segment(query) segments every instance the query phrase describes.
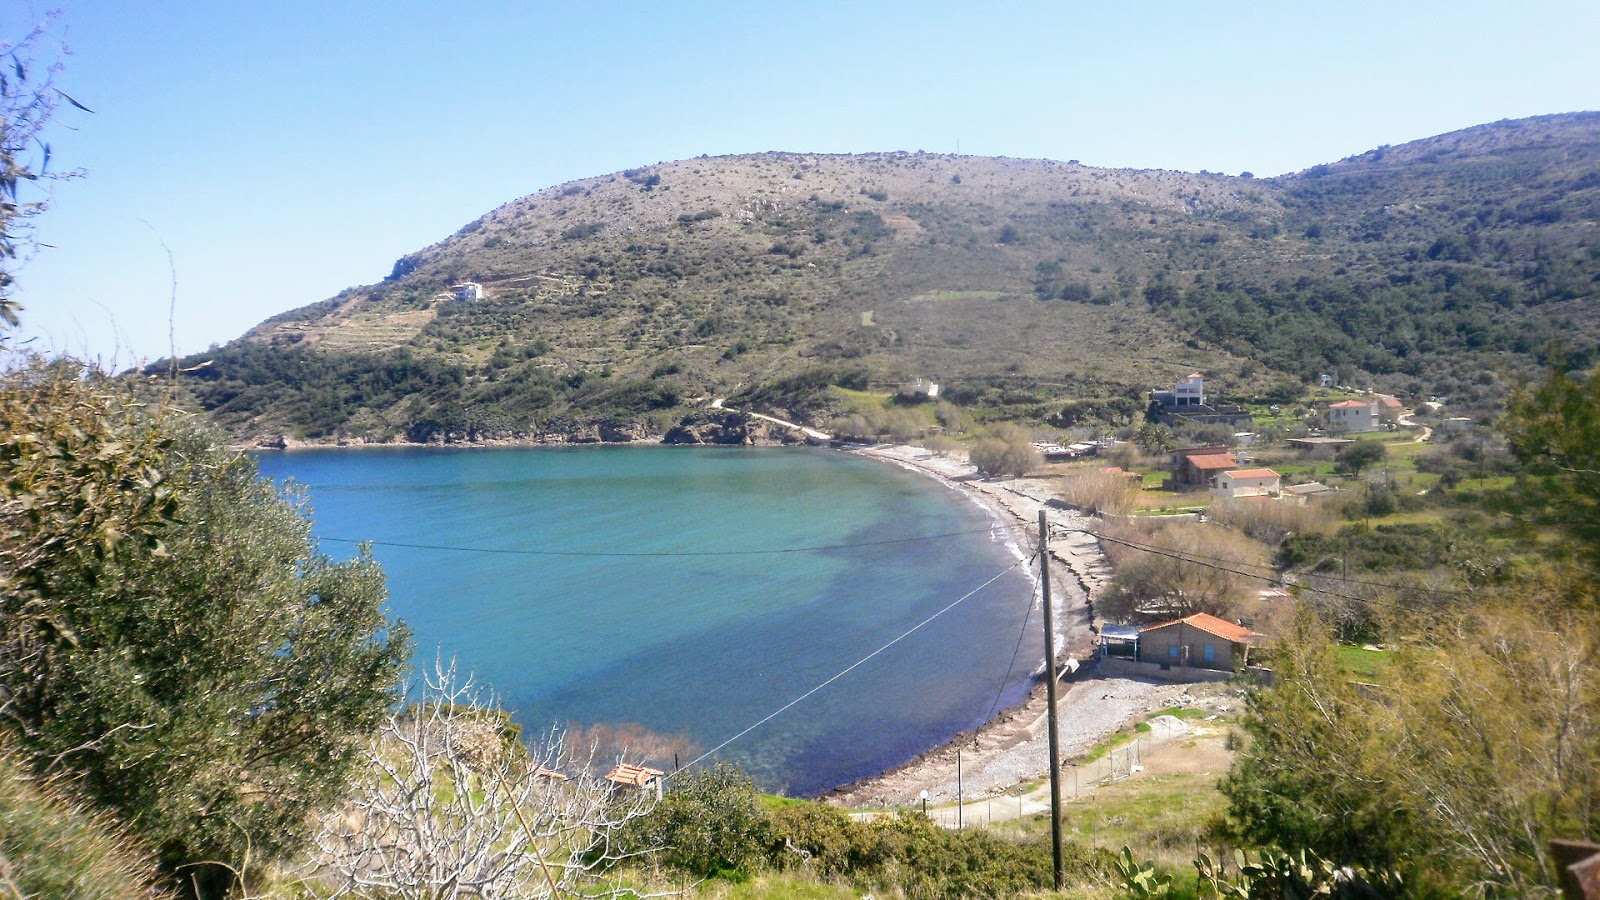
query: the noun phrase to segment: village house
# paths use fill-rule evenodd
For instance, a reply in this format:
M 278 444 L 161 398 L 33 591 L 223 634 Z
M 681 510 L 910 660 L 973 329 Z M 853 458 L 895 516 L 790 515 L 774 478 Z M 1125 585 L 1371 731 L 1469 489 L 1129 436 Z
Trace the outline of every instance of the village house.
M 1235 499 L 1249 497 L 1262 497 L 1275 495 L 1280 492 L 1281 477 L 1274 470 L 1267 468 L 1255 468 L 1224 471 L 1214 477 L 1211 487 L 1211 494 L 1222 499 Z
M 1331 430 L 1354 434 L 1370 432 L 1378 430 L 1379 424 L 1378 404 L 1376 402 L 1357 400 L 1347 400 L 1331 404 L 1328 411 L 1328 423 Z
M 464 282 L 451 286 L 450 291 L 455 300 L 462 302 L 470 302 L 480 300 L 485 296 L 482 285 L 475 282 Z
M 1239 461 L 1235 454 L 1224 447 L 1205 447 L 1176 452 L 1173 456 L 1174 485 L 1181 487 L 1209 486 L 1217 475 L 1224 471 L 1239 468 Z
M 1248 663 L 1249 642 L 1252 635 L 1250 629 L 1205 613 L 1197 613 L 1184 618 L 1141 628 L 1138 635 L 1137 659 L 1141 662 L 1172 666 L 1228 671 L 1243 669 Z
M 1199 373 L 1192 373 L 1183 380 L 1176 383 L 1171 390 L 1158 390 L 1150 392 L 1151 401 L 1166 408 L 1200 407 L 1205 406 L 1205 393 L 1203 376 Z
M 605 777 L 611 785 L 612 790 L 630 789 L 653 792 L 658 800 L 664 795 L 663 771 L 649 767 L 618 763 Z

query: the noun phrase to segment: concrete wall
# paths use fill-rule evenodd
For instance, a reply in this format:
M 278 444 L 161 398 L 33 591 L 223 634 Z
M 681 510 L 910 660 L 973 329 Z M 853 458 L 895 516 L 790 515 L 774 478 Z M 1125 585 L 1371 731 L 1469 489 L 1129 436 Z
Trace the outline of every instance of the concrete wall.
M 1234 675 L 1230 672 L 1175 666 L 1165 668 L 1155 663 L 1146 663 L 1117 658 L 1104 658 L 1099 661 L 1098 671 L 1102 675 L 1120 677 L 1140 677 L 1172 682 L 1191 683 L 1221 683 L 1229 681 Z

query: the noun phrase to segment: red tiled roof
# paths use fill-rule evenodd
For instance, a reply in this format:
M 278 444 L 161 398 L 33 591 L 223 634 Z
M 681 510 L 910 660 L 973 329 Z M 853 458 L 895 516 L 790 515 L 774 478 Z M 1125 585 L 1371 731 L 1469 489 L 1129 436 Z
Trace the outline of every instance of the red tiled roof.
M 1392 409 L 1399 409 L 1403 408 L 1402 402 L 1397 398 L 1390 396 L 1380 396 L 1378 400 L 1384 407 Z
M 606 778 L 612 782 L 639 787 L 644 785 L 652 778 L 663 776 L 663 771 L 647 767 L 624 764 L 619 764 L 608 773 Z
M 1331 404 L 1331 408 L 1353 409 L 1354 408 L 1370 408 L 1371 404 L 1367 401 L 1355 400 L 1347 400 Z
M 1169 627 L 1180 624 L 1186 624 L 1227 641 L 1236 643 L 1245 642 L 1251 633 L 1249 629 L 1205 613 L 1197 613 L 1182 619 L 1149 626 L 1141 629 L 1141 633 Z
M 1275 478 L 1280 477 L 1279 474 L 1269 468 L 1257 468 L 1253 469 L 1232 470 L 1224 473 L 1237 479 L 1254 478 Z
M 1198 454 L 1185 457 L 1191 465 L 1198 469 L 1230 469 L 1238 464 L 1237 460 L 1231 452 L 1221 454 Z

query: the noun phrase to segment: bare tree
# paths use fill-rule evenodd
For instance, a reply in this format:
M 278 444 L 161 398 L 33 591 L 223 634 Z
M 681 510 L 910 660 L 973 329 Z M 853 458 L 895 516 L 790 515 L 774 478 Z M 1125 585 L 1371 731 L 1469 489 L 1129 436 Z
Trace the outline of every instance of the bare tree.
M 318 872 L 336 884 L 336 896 L 453 900 L 459 897 L 541 898 L 558 896 L 614 897 L 622 888 L 604 883 L 605 873 L 625 855 L 613 843 L 619 828 L 653 807 L 653 793 L 617 788 L 590 771 L 590 758 L 574 758 L 559 729 L 532 745 L 524 746 L 492 695 L 441 661 L 425 676 L 422 700 L 387 719 L 368 749 L 366 763 L 346 806 L 326 819 L 319 838 Z

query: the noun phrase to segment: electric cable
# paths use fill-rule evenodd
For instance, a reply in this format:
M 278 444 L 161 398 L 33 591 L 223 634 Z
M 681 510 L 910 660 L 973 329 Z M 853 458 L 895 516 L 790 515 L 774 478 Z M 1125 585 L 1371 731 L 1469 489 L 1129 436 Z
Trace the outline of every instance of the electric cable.
M 962 603 L 1027 561 L 1025 557 L 1018 560 L 959 598 L 945 606 L 844 669 L 808 690 L 771 713 L 684 765 L 679 771 L 687 770 L 719 752 L 738 740 L 827 687 Z
M 785 548 L 734 550 L 682 551 L 609 551 L 471 547 L 337 537 L 317 536 L 320 541 L 411 549 L 508 555 L 576 557 L 703 557 L 767 555 L 832 551 L 903 544 L 990 533 L 995 530 L 991 527 L 911 537 L 854 543 Z
M 985 717 L 986 722 L 992 720 L 997 710 L 1005 688 L 1013 671 L 1026 635 L 1031 618 L 1031 612 L 1034 604 L 1030 601 L 1027 605 L 1019 636 L 1005 674 L 998 684 L 996 694 L 990 710 Z M 1046 566 L 1049 561 L 1045 561 Z

